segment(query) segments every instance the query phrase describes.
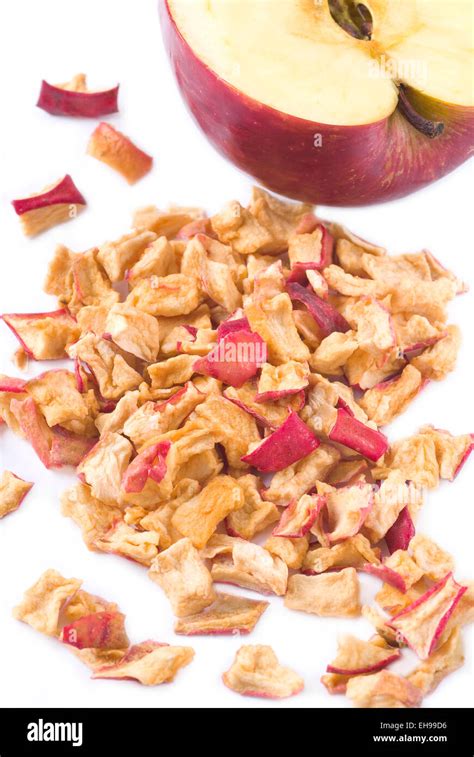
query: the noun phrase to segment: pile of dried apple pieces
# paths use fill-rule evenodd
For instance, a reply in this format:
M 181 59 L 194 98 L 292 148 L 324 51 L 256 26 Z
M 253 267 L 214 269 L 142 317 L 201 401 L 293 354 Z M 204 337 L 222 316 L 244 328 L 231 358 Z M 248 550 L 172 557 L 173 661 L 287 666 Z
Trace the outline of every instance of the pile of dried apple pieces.
M 184 635 L 251 632 L 268 603 L 217 592 L 215 584 L 228 583 L 263 594 L 283 596 L 287 608 L 330 617 L 366 616 L 377 632 L 367 642 L 345 635 L 322 681 L 331 693 L 345 692 L 359 706 L 417 706 L 445 675 L 463 662 L 460 627 L 474 618 L 474 583 L 454 581 L 452 558 L 414 527 L 425 489 L 436 488 L 442 479 L 453 480 L 473 448 L 472 435 L 455 436 L 427 425 L 412 437 L 391 443 L 380 430 L 407 408 L 429 380 L 441 380 L 454 368 L 460 340 L 459 328 L 447 324 L 446 305 L 466 287 L 428 252 L 390 256 L 338 225 L 318 219 L 310 206 L 285 203 L 256 188 L 248 209 L 233 201 L 211 218 L 194 208 L 143 209 L 136 213 L 131 233 L 79 255 L 60 245 L 50 265 L 44 289 L 60 300 L 55 312 L 2 316 L 21 342 L 19 361 L 72 358 L 75 370 L 51 370 L 29 380 L 1 378 L 0 411 L 5 422 L 31 444 L 47 468 L 76 465 L 79 481 L 62 496 L 62 512 L 77 523 L 89 549 L 121 555 L 149 567 L 149 576 L 166 592 L 176 618 L 176 633 Z M 297 693 L 304 686 L 301 677 L 280 665 L 270 647 L 244 646 L 222 680 L 239 693 L 279 697 Z M 385 670 L 407 644 L 419 655 L 420 665 L 407 678 Z M 361 607 L 358 574 L 364 571 L 383 581 L 374 607 Z

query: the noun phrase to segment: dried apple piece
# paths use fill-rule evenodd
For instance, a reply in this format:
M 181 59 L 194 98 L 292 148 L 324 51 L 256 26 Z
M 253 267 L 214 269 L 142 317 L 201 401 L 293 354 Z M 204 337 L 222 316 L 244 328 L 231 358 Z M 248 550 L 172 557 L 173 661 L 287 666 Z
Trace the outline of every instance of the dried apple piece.
M 142 383 L 143 378 L 124 358 L 119 351 L 111 342 L 100 338 L 91 333 L 87 333 L 69 347 L 68 353 L 71 358 L 76 358 L 87 366 L 97 382 L 101 394 L 105 399 L 118 400 L 127 391 L 135 389 Z
M 111 665 L 94 666 L 92 678 L 97 679 L 135 680 L 144 685 L 152 686 L 173 681 L 178 671 L 189 664 L 194 656 L 194 650 L 189 647 L 172 646 L 152 641 L 146 641 L 129 648 L 123 657 Z
M 309 548 L 309 534 L 304 536 L 295 538 L 290 538 L 278 536 L 270 536 L 264 544 L 264 548 L 274 556 L 280 558 L 286 564 L 289 569 L 295 570 L 299 570 L 303 567 L 304 560 Z
M 115 521 L 110 530 L 97 538 L 94 542 L 94 549 L 104 552 L 119 555 L 143 565 L 149 567 L 157 555 L 160 535 L 154 531 L 137 530 L 122 521 Z
M 291 412 L 283 424 L 269 436 L 253 448 L 246 455 L 242 457 L 242 461 L 254 467 L 263 472 L 271 472 L 280 471 L 306 457 L 320 446 L 320 442 L 296 413 Z
M 58 180 L 55 184 L 46 187 L 41 191 L 24 198 L 12 201 L 12 204 L 16 213 L 20 218 L 23 231 L 26 236 L 34 236 L 52 227 L 76 217 L 81 210 L 86 206 L 86 201 L 75 185 L 71 177 L 67 175 L 62 179 Z
M 297 283 L 290 283 L 287 287 L 288 292 L 292 300 L 302 303 L 306 308 L 320 329 L 324 336 L 328 336 L 335 331 L 345 332 L 350 330 L 350 326 L 343 316 L 329 303 L 317 296 L 314 292 L 309 289 L 304 287 Z
M 407 504 L 400 512 L 397 518 L 393 524 L 388 530 L 385 535 L 385 541 L 388 549 L 391 554 L 398 550 L 407 550 L 411 541 L 415 534 L 415 527 Z
M 410 550 L 414 561 L 419 567 L 420 571 L 434 581 L 439 581 L 447 574 L 454 570 L 454 561 L 451 555 L 444 551 L 431 539 L 421 534 L 418 534 L 412 538 L 410 545 Z
M 234 539 L 231 545 L 231 553 L 230 558 L 227 553 L 230 545 L 224 546 L 224 553 L 217 556 L 212 565 L 211 574 L 214 581 L 219 582 L 229 583 L 265 594 L 275 594 L 279 596 L 284 595 L 287 588 L 288 574 L 288 568 L 284 561 L 260 546 L 240 539 Z
M 118 172 L 126 179 L 129 184 L 133 184 L 145 176 L 151 169 L 153 162 L 153 158 L 138 148 L 131 140 L 108 123 L 101 122 L 91 136 L 87 150 L 88 154 L 105 163 Z
M 474 434 L 466 434 L 458 436 L 453 436 L 449 432 L 431 427 L 432 426 L 426 426 L 419 430 L 423 436 L 433 440 L 435 452 L 439 468 L 439 474 L 442 479 L 453 481 L 460 471 L 474 449 Z
M 283 698 L 296 695 L 304 688 L 304 682 L 302 678 L 290 669 L 280 665 L 272 647 L 259 645 L 255 646 L 245 645 L 238 650 L 231 668 L 223 676 L 223 681 L 226 686 L 241 695 L 248 696 L 271 698 Z
M 251 473 L 238 477 L 237 482 L 243 492 L 244 503 L 242 507 L 229 513 L 226 520 L 226 527 L 229 535 L 239 537 L 250 540 L 256 535 L 274 523 L 279 519 L 279 511 L 273 503 L 266 502 L 261 498 L 260 485 L 260 480 Z
M 290 411 L 299 412 L 304 402 L 304 393 L 293 395 L 281 400 L 265 402 L 258 401 L 257 389 L 257 385 L 255 381 L 247 381 L 240 388 L 228 387 L 224 390 L 224 397 L 254 417 L 261 426 L 272 429 L 278 428 L 287 418 Z
M 106 90 L 94 91 L 88 89 L 85 74 L 78 74 L 71 81 L 64 84 L 51 85 L 43 79 L 37 106 L 52 115 L 94 118 L 118 112 L 118 97 L 119 85 Z
M 80 329 L 76 321 L 71 315 L 67 309 L 61 309 L 56 311 L 40 313 L 5 314 L 1 317 L 14 334 L 29 357 L 35 360 L 53 360 L 67 358 L 66 349 L 80 337 Z
M 104 269 L 107 275 L 112 282 L 118 282 L 123 280 L 127 275 L 127 271 L 135 265 L 146 252 L 148 248 L 156 239 L 156 234 L 147 230 L 139 229 L 135 229 L 116 240 L 111 242 L 107 242 L 101 245 L 97 253 L 97 259 Z
M 444 578 L 426 592 L 418 599 L 392 618 L 388 625 L 397 631 L 422 660 L 427 659 L 434 650 L 456 606 L 468 588 L 459 584 L 453 579 L 452 573 L 448 573 Z
M 297 394 L 303 390 L 308 386 L 308 372 L 303 364 L 292 360 L 286 363 L 276 367 L 266 363 L 262 367 L 261 373 L 259 378 L 257 392 L 255 398 L 258 403 L 278 400 L 285 397 Z
M 407 483 L 402 475 L 397 471 L 392 471 L 389 476 L 385 479 L 374 493 L 373 506 L 365 521 L 363 530 L 373 544 L 379 542 L 397 522 L 401 512 L 407 507 L 417 507 L 422 501 L 422 492 L 412 482 Z
M 197 280 L 180 273 L 166 275 L 162 277 L 153 275 L 149 278 L 141 279 L 131 291 L 126 301 L 130 305 L 139 309 L 153 316 L 173 317 L 191 314 L 199 306 L 203 299 L 198 286 Z
M 323 339 L 313 354 L 310 359 L 310 365 L 312 369 L 318 373 L 329 374 L 336 374 L 339 369 L 343 367 L 352 354 L 357 350 L 358 344 L 354 332 L 351 330 L 344 333 L 335 331 Z
M 133 448 L 129 440 L 119 434 L 106 432 L 81 462 L 77 472 L 81 481 L 90 485 L 93 496 L 106 504 L 115 505 L 121 501 L 121 483 L 133 452 Z
M 245 331 L 236 331 L 228 334 L 220 340 L 215 348 L 206 356 L 196 361 L 193 367 L 195 372 L 205 374 L 238 388 L 255 375 L 260 367 L 266 362 L 266 349 L 265 344 L 259 335 Z
M 359 593 L 359 582 L 356 570 L 350 567 L 335 573 L 329 573 L 312 576 L 294 574 L 288 579 L 288 589 L 285 599 L 285 606 L 291 609 L 313 614 L 323 617 L 357 617 L 361 611 Z
M 149 478 L 159 484 L 166 475 L 167 469 L 166 459 L 172 442 L 166 441 L 157 443 L 145 448 L 140 454 L 136 456 L 126 469 L 122 481 L 122 485 L 125 492 L 141 492 L 145 486 Z
M 215 602 L 209 607 L 197 614 L 178 619 L 174 628 L 175 633 L 188 636 L 199 635 L 215 635 L 244 634 L 250 633 L 269 605 L 268 602 L 248 599 L 243 597 L 221 593 L 217 593 Z
M 214 395 L 209 395 L 206 401 L 196 407 L 191 417 L 193 421 L 213 435 L 214 441 L 223 444 L 228 464 L 237 469 L 247 468 L 247 464 L 242 462 L 242 458 L 247 452 L 249 445 L 260 440 L 260 436 L 254 418 L 226 398 Z
M 97 612 L 92 614 L 83 616 L 64 626 L 59 637 L 62 642 L 78 649 L 89 648 L 111 650 L 125 649 L 130 645 L 125 629 L 125 616 L 119 612 Z
M 282 293 L 270 299 L 257 303 L 252 302 L 245 306 L 245 314 L 250 324 L 252 331 L 260 335 L 266 344 L 268 351 L 268 360 L 276 365 L 284 364 L 290 360 L 307 361 L 310 355 L 309 350 L 299 336 L 293 316 L 292 304 L 288 294 Z
M 309 491 L 318 480 L 324 480 L 326 476 L 340 459 L 340 454 L 335 448 L 328 445 L 322 444 L 306 457 L 274 475 L 270 485 L 263 493 L 263 498 L 281 506 L 286 506 L 292 500 L 301 496 Z
M 373 506 L 374 496 L 371 484 L 361 483 L 327 492 L 326 501 L 325 520 L 324 528 L 330 544 L 357 535 Z
M 384 382 L 366 391 L 359 403 L 370 419 L 379 426 L 385 425 L 402 413 L 423 387 L 422 374 L 412 365 L 407 365 L 399 377 Z
M 382 433 L 368 426 L 355 418 L 346 408 L 340 407 L 337 411 L 336 421 L 329 432 L 328 437 L 331 440 L 354 450 L 373 462 L 377 462 L 387 451 L 389 446 L 388 441 Z
M 411 360 L 411 364 L 420 372 L 424 380 L 443 380 L 449 373 L 453 371 L 456 365 L 457 357 L 461 344 L 461 333 L 459 327 L 452 325 L 447 327 L 445 335 L 418 355 Z
M 22 602 L 13 610 L 13 615 L 16 619 L 26 623 L 36 630 L 50 636 L 58 636 L 59 632 L 60 615 L 65 606 L 76 594 L 80 588 L 82 582 L 76 578 L 66 579 L 56 571 L 51 569 L 44 572 L 37 582 L 25 592 Z
M 26 496 L 33 486 L 33 483 L 25 481 L 10 471 L 4 471 L 0 479 L 0 519 L 19 508 Z
M 93 496 L 90 487 L 79 483 L 63 492 L 61 499 L 61 511 L 64 516 L 71 517 L 81 529 L 84 541 L 89 549 L 94 550 L 99 549 L 96 545 L 99 540 L 112 529 L 115 524 L 122 519 L 122 511 L 117 507 L 105 504 Z
M 383 670 L 372 675 L 355 677 L 349 680 L 346 692 L 348 697 L 353 700 L 355 706 L 362 708 L 411 708 L 420 706 L 423 696 L 421 691 L 406 679 L 387 671 Z
M 184 536 L 189 537 L 196 548 L 202 549 L 216 529 L 218 523 L 227 517 L 229 513 L 242 507 L 244 500 L 242 490 L 234 478 L 222 475 L 215 478 L 206 485 L 198 495 L 178 507 L 172 519 L 173 526 Z
M 277 526 L 273 529 L 272 534 L 274 536 L 291 538 L 295 539 L 304 536 L 311 528 L 319 514 L 322 508 L 326 506 L 326 497 L 318 495 L 303 495 L 302 497 L 290 503 L 284 511 Z
M 211 575 L 201 559 L 199 553 L 188 538 L 183 538 L 156 557 L 152 564 L 148 576 L 164 590 L 170 600 L 174 614 L 178 617 L 196 614 L 212 604 L 216 596 L 212 584 Z
M 440 682 L 448 675 L 459 668 L 464 664 L 464 657 L 462 639 L 461 633 L 459 627 L 455 627 L 444 643 L 426 660 L 419 665 L 407 676 L 407 680 L 422 692 L 424 697 L 436 689 Z
M 321 573 L 334 568 L 343 568 L 350 567 L 359 568 L 368 563 L 378 564 L 380 558 L 372 548 L 368 539 L 361 534 L 358 534 L 330 547 L 319 547 L 309 550 L 306 555 L 303 566 L 303 570 L 306 574 L 311 575 Z
M 334 661 L 327 666 L 327 672 L 351 677 L 361 675 L 373 673 L 377 672 L 399 658 L 400 654 L 399 650 L 377 644 L 370 641 L 363 641 L 351 635 L 345 635 L 339 639 L 338 646 L 338 652 Z

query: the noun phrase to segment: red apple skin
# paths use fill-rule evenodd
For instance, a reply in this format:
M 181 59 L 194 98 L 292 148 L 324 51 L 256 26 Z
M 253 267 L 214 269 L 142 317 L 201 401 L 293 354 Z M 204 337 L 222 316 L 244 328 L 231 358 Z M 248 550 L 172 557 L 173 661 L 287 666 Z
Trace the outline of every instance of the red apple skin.
M 68 90 L 50 84 L 43 79 L 37 106 L 52 115 L 61 115 L 79 117 L 94 118 L 118 112 L 118 96 L 119 86 L 106 90 L 95 92 L 80 92 Z
M 397 110 L 389 117 L 367 125 L 341 126 L 321 124 L 286 114 L 256 101 L 223 80 L 198 58 L 180 32 L 171 14 L 167 0 L 160 0 L 159 5 L 163 38 L 180 91 L 193 116 L 216 149 L 238 167 L 275 192 L 302 201 L 333 206 L 359 206 L 396 199 L 417 190 L 447 174 L 465 161 L 474 151 L 474 108 L 450 105 L 407 89 L 410 102 L 423 117 L 445 123 L 444 133 L 433 140 L 413 128 Z M 322 146 L 314 147 L 317 135 L 321 136 Z
M 20 216 L 27 212 L 52 205 L 61 204 L 69 204 L 86 205 L 86 201 L 75 185 L 70 175 L 67 175 L 51 189 L 40 194 L 12 201 L 15 212 Z

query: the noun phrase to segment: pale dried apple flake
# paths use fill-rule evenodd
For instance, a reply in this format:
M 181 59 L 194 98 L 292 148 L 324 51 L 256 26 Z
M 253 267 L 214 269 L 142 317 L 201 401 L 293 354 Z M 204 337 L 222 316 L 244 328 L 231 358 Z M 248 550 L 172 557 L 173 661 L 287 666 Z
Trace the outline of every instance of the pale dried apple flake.
M 347 696 L 351 699 L 356 707 L 365 708 L 411 708 L 420 706 L 423 696 L 420 690 L 406 679 L 388 671 L 383 670 L 372 675 L 355 677 L 349 680 L 346 691 Z
M 19 508 L 26 496 L 33 486 L 33 483 L 25 481 L 10 471 L 3 472 L 0 478 L 0 519 Z
M 288 589 L 285 599 L 285 606 L 291 609 L 313 614 L 323 617 L 357 617 L 361 611 L 359 593 L 359 582 L 355 568 L 349 567 L 338 572 L 309 576 L 296 574 L 290 577 L 288 583 Z
M 304 680 L 289 668 L 281 666 L 274 652 L 271 647 L 260 645 L 256 646 L 244 645 L 238 650 L 231 668 L 223 676 L 223 681 L 226 686 L 241 695 L 270 698 L 284 698 L 298 694 L 304 687 Z
M 147 641 L 130 647 L 122 658 L 112 665 L 94 666 L 92 678 L 97 679 L 135 680 L 146 686 L 152 686 L 173 681 L 178 671 L 189 664 L 194 656 L 194 650 L 189 647 L 172 646 L 151 641 Z
M 174 628 L 175 633 L 188 636 L 203 635 L 247 634 L 251 632 L 262 615 L 270 604 L 260 600 L 253 600 L 238 596 L 221 593 L 217 593 L 215 602 L 210 606 L 197 614 L 178 619 Z

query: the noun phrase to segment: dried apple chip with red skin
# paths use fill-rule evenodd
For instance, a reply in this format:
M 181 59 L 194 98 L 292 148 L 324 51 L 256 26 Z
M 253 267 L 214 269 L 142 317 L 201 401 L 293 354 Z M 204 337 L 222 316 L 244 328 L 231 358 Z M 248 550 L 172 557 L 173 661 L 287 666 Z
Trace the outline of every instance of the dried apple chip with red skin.
M 257 382 L 252 380 L 244 383 L 240 388 L 228 387 L 224 390 L 224 397 L 252 416 L 256 420 L 258 424 L 266 428 L 275 429 L 279 427 L 288 417 L 290 411 L 299 412 L 304 405 L 305 399 L 304 391 L 298 394 L 289 396 L 280 400 L 264 402 L 257 400 Z
M 329 471 L 336 465 L 340 458 L 340 454 L 335 448 L 322 443 L 315 451 L 298 462 L 278 472 L 273 476 L 270 486 L 263 491 L 262 495 L 263 499 L 273 502 L 279 506 L 287 506 L 294 498 L 298 498 L 310 490 L 316 481 L 324 480 Z
M 78 436 L 58 427 L 50 429 L 38 407 L 31 396 L 21 400 L 13 399 L 10 403 L 10 408 L 18 423 L 20 431 L 31 445 L 43 464 L 47 468 L 60 467 L 65 464 L 74 466 L 78 465 L 94 444 L 95 440 Z
M 336 331 L 324 338 L 310 358 L 310 365 L 313 371 L 329 375 L 337 373 L 345 364 L 350 357 L 358 348 L 358 344 L 355 333 L 351 330 L 343 333 Z
M 412 365 L 407 365 L 399 377 L 387 380 L 366 391 L 363 397 L 359 400 L 359 404 L 371 420 L 379 426 L 386 425 L 403 412 L 409 403 L 414 399 L 424 386 L 421 373 Z
M 148 573 L 149 577 L 163 589 L 171 603 L 174 613 L 178 617 L 182 617 L 200 612 L 214 603 L 216 596 L 212 583 L 211 574 L 202 561 L 199 553 L 188 538 L 183 538 L 161 553 L 154 560 Z
M 194 650 L 189 647 L 172 646 L 152 641 L 147 641 L 130 647 L 122 658 L 112 665 L 94 666 L 92 678 L 97 679 L 134 680 L 144 685 L 152 686 L 173 681 L 179 669 L 188 665 L 194 657 Z
M 249 445 L 260 440 L 260 435 L 254 418 L 239 407 L 224 397 L 210 394 L 205 401 L 196 407 L 191 417 L 195 423 L 213 435 L 215 442 L 223 444 L 228 464 L 236 469 L 247 469 L 247 465 L 241 459 L 248 449 Z
M 15 394 L 20 394 L 24 393 L 27 381 L 16 377 L 11 377 L 1 374 L 0 375 L 0 392 L 4 393 L 3 392 Z
M 432 380 L 439 381 L 444 379 L 451 372 L 455 369 L 459 350 L 461 345 L 462 338 L 460 329 L 455 325 L 450 325 L 442 336 L 420 354 L 414 357 L 410 362 L 414 367 L 419 370 L 424 380 Z
M 150 478 L 158 484 L 162 481 L 167 471 L 166 458 L 171 446 L 170 441 L 163 441 L 152 445 L 146 448 L 138 455 L 133 460 L 128 466 L 122 480 L 122 485 L 125 492 L 142 492 L 148 478 Z
M 242 461 L 256 468 L 262 472 L 273 472 L 280 471 L 306 457 L 320 446 L 320 442 L 296 413 L 291 412 L 283 424 L 248 453 L 242 457 Z
M 420 581 L 424 577 L 424 572 L 416 562 L 409 554 L 406 550 L 398 550 L 384 559 L 383 566 L 386 568 L 393 571 L 401 577 L 405 587 L 399 590 L 404 592 Z M 388 583 L 390 583 L 389 579 L 383 578 Z M 393 587 L 396 584 L 392 583 Z M 443 576 L 447 573 L 445 572 Z
M 242 315 L 237 316 L 234 314 L 220 323 L 217 329 L 217 338 L 218 342 L 229 334 L 234 332 L 247 331 L 248 333 L 252 333 L 248 319 L 243 314 L 242 309 L 237 312 Z
M 262 402 L 273 401 L 299 393 L 308 386 L 308 371 L 302 363 L 295 361 L 290 361 L 279 366 L 275 366 L 265 363 L 262 368 L 258 383 L 257 393 L 255 398 L 257 402 Z
M 106 90 L 94 91 L 88 90 L 85 75 L 78 74 L 72 81 L 65 84 L 51 85 L 43 79 L 37 106 L 52 115 L 56 115 L 77 117 L 94 118 L 118 112 L 118 97 L 119 85 Z
M 400 592 L 405 593 L 407 589 L 406 584 L 402 576 L 396 571 L 382 563 L 378 564 L 365 564 L 359 567 L 358 570 L 380 579 L 387 584 L 399 590 Z
M 415 651 L 422 660 L 427 659 L 434 650 L 456 606 L 468 588 L 459 584 L 453 579 L 452 573 L 448 573 L 444 578 L 426 592 L 418 599 L 392 618 L 388 625 L 399 633 L 410 647 Z
M 60 641 L 78 649 L 88 648 L 103 649 L 126 649 L 129 645 L 129 640 L 125 631 L 125 616 L 119 612 L 97 612 L 82 617 L 64 626 L 61 631 Z
M 293 696 L 301 692 L 305 686 L 302 678 L 290 669 L 280 665 L 272 647 L 259 645 L 255 646 L 245 645 L 238 650 L 233 663 L 229 670 L 223 674 L 223 682 L 227 687 L 244 696 L 249 696 L 276 699 Z
M 373 543 L 377 543 L 386 535 L 391 527 L 396 523 L 399 516 L 405 507 L 415 510 L 422 502 L 422 490 L 411 482 L 406 482 L 403 476 L 396 470 L 390 472 L 386 479 L 382 481 L 379 487 L 374 489 L 374 501 L 372 509 L 364 524 L 363 531 Z
M 369 468 L 366 460 L 361 459 L 357 460 L 341 461 L 329 474 L 326 479 L 326 483 L 337 488 L 342 487 L 364 480 L 369 471 Z
M 407 504 L 400 512 L 396 520 L 386 533 L 384 538 L 388 549 L 391 554 L 399 550 L 407 550 L 415 534 L 415 527 Z
M 76 321 L 67 309 L 64 308 L 56 311 L 40 313 L 25 313 L 5 314 L 0 317 L 14 334 L 29 357 L 35 360 L 53 360 L 67 358 L 66 349 L 80 337 L 80 329 Z
M 350 325 L 342 315 L 328 302 L 322 299 L 309 289 L 304 287 L 297 283 L 288 283 L 287 290 L 292 300 L 302 303 L 306 308 L 320 329 L 324 336 L 328 336 L 335 331 L 345 332 L 350 330 Z
M 71 176 L 65 175 L 63 179 L 57 181 L 54 185 L 47 187 L 40 192 L 18 200 L 13 200 L 12 204 L 16 213 L 20 218 L 23 230 L 26 236 L 34 236 L 62 222 L 73 219 L 86 205 L 86 201 L 73 182 Z
M 458 436 L 454 436 L 447 431 L 428 426 L 421 428 L 419 433 L 425 437 L 433 441 L 437 461 L 439 468 L 439 474 L 442 479 L 453 481 L 461 470 L 474 449 L 474 434 L 466 434 Z
M 253 600 L 243 597 L 221 593 L 217 593 L 215 603 L 197 614 L 182 618 L 177 621 L 174 628 L 175 634 L 188 636 L 201 635 L 223 635 L 246 634 L 250 633 L 270 603 L 259 600 Z
M 142 178 L 151 170 L 153 163 L 153 158 L 137 147 L 130 139 L 106 122 L 101 122 L 96 128 L 91 136 L 87 150 L 88 154 L 103 162 L 121 174 L 129 184 L 133 184 Z
M 333 426 L 328 435 L 329 439 L 352 449 L 373 462 L 377 462 L 387 451 L 389 447 L 388 441 L 384 435 L 378 431 L 371 428 L 354 417 L 347 409 L 341 407 L 337 409 L 337 416 L 336 421 Z
M 324 529 L 329 543 L 334 543 L 356 535 L 361 528 L 373 505 L 374 496 L 372 484 L 360 483 L 330 491 L 325 496 L 326 506 L 324 512 Z
M 260 335 L 246 331 L 233 331 L 218 341 L 218 345 L 206 356 L 194 362 L 193 367 L 195 372 L 213 377 L 225 383 L 238 388 L 255 375 L 266 359 L 266 347 Z
M 311 528 L 319 514 L 322 508 L 326 506 L 326 497 L 319 495 L 304 495 L 301 498 L 293 500 L 284 511 L 277 526 L 273 529 L 272 534 L 274 536 L 291 538 L 295 539 L 304 536 Z
M 268 551 L 275 557 L 279 558 L 287 565 L 288 569 L 295 570 L 301 570 L 305 557 L 309 547 L 309 535 L 307 534 L 301 537 L 291 538 L 276 536 L 270 536 L 265 542 L 263 546 Z
M 346 692 L 347 696 L 352 699 L 356 707 L 365 708 L 412 708 L 421 706 L 423 695 L 420 690 L 406 679 L 382 669 L 380 672 L 365 676 L 356 676 L 348 681 Z
M 19 508 L 26 496 L 33 486 L 33 483 L 25 481 L 10 471 L 4 471 L 0 478 L 0 519 Z
M 338 652 L 334 661 L 327 666 L 327 672 L 338 674 L 350 677 L 361 675 L 374 673 L 386 667 L 400 657 L 400 650 L 372 643 L 371 641 L 363 641 L 351 635 L 345 635 L 338 640 Z
M 359 593 L 360 593 L 359 582 L 355 568 L 347 567 L 338 572 L 328 573 L 311 576 L 296 574 L 291 576 L 288 581 L 288 589 L 284 602 L 286 607 L 323 617 L 354 617 L 359 616 L 361 611 Z

